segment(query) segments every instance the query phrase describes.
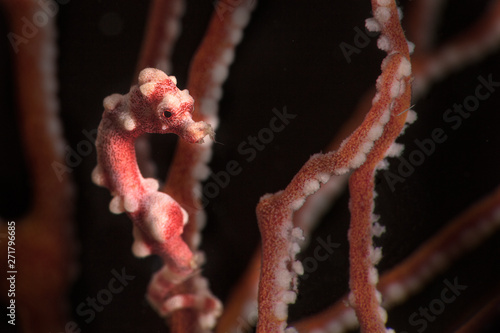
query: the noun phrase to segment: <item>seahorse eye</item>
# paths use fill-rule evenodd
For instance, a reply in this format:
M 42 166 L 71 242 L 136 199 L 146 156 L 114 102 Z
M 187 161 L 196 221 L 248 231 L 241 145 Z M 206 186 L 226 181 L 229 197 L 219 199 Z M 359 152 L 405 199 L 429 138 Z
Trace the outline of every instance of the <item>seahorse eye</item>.
M 163 119 L 167 119 L 173 116 L 173 111 L 166 102 L 161 102 L 157 107 L 157 111 L 161 118 Z

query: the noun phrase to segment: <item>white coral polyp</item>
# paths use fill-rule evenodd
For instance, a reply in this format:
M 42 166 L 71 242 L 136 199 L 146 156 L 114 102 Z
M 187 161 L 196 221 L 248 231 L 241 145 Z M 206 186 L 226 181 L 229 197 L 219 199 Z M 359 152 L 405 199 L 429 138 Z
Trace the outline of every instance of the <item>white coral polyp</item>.
M 274 314 L 278 320 L 285 321 L 287 321 L 286 320 L 288 316 L 288 307 L 286 303 L 282 302 L 279 302 L 274 305 Z
M 304 187 L 304 195 L 308 196 L 316 192 L 320 187 L 320 185 L 318 181 L 316 180 L 311 180 L 307 182 Z
M 410 75 L 411 73 L 411 64 L 407 59 L 403 57 L 401 60 L 400 64 L 398 68 L 397 75 L 398 78 L 411 76 Z
M 381 27 L 377 20 L 373 18 L 368 18 L 370 19 L 366 19 L 365 24 L 366 29 L 371 32 L 377 32 L 381 31 Z
M 383 25 L 388 22 L 391 16 L 390 11 L 388 8 L 382 7 L 380 7 L 375 10 L 374 15 L 375 19 L 381 24 Z
M 292 268 L 296 274 L 301 275 L 305 274 L 304 273 L 304 269 L 302 263 L 299 261 L 294 261 L 292 265 Z

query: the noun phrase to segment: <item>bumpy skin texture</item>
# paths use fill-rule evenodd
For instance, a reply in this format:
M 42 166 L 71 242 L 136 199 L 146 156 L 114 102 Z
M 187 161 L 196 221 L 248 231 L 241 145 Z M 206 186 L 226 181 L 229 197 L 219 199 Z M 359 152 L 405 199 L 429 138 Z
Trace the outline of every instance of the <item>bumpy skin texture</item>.
M 136 161 L 134 142 L 143 133 L 174 133 L 190 143 L 201 143 L 206 135 L 213 136 L 213 129 L 205 122 L 194 122 L 191 117 L 194 101 L 187 90 L 182 91 L 177 88 L 175 76 L 169 77 L 160 70 L 149 68 L 140 71 L 138 85 L 132 87 L 129 93 L 125 95 L 114 94 L 104 99 L 104 111 L 96 142 L 98 157 L 98 164 L 92 175 L 93 181 L 98 185 L 107 187 L 113 196 L 109 209 L 116 214 L 126 212 L 134 223 L 134 239 L 133 251 L 136 256 L 142 257 L 154 253 L 161 256 L 171 272 L 178 276 L 187 277 L 197 265 L 195 256 L 181 237 L 184 225 L 189 217 L 181 206 L 167 194 L 158 191 L 158 183 L 155 179 L 142 177 Z

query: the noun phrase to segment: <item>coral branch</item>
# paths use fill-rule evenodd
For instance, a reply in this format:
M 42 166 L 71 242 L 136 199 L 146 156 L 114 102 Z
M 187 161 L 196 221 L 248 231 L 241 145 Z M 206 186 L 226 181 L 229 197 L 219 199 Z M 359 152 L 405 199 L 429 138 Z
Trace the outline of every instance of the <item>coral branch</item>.
M 384 304 L 398 304 L 404 301 L 408 296 L 417 292 L 433 277 L 442 272 L 464 253 L 477 246 L 500 228 L 500 186 L 495 191 L 473 205 L 453 220 L 441 231 L 412 254 L 401 264 L 383 275 L 378 287 L 384 296 Z
M 456 70 L 485 56 L 492 51 L 498 49 L 500 38 L 500 1 L 492 1 L 486 9 L 483 15 L 468 29 L 438 48 L 420 50 L 417 48 L 412 64 L 414 68 L 415 77 L 413 85 L 414 93 L 414 97 L 418 97 L 426 91 L 432 82 L 441 78 L 450 72 Z
M 389 108 L 390 112 L 390 120 L 384 128 L 382 137 L 376 141 L 374 146 L 368 155 L 364 164 L 354 172 L 349 181 L 351 198 L 349 206 L 351 213 L 351 226 L 349 231 L 350 253 L 350 287 L 352 291 L 349 301 L 355 309 L 361 328 L 361 332 L 385 332 L 385 323 L 387 316 L 384 309 L 380 308 L 381 296 L 376 290 L 378 274 L 374 266 L 381 258 L 380 249 L 374 249 L 372 245 L 372 235 L 379 236 L 382 230 L 378 224 L 373 225 L 374 194 L 374 177 L 376 168 L 383 159 L 386 153 L 403 128 L 407 112 L 403 112 L 410 107 L 411 97 L 409 75 L 410 68 L 408 47 L 401 28 L 395 3 L 387 1 L 372 1 L 374 19 L 367 22 L 367 26 L 374 25 L 382 31 L 377 45 L 389 54 L 382 64 L 383 72 L 393 72 L 386 76 L 382 75 L 377 81 L 377 94 L 375 98 L 395 98 Z M 397 74 L 401 66 L 406 67 L 406 75 Z M 370 113 L 379 106 L 375 102 Z
M 408 14 L 405 14 L 405 20 L 407 23 L 408 28 L 406 30 L 407 38 L 415 44 L 416 53 L 425 53 L 432 49 L 435 42 L 436 32 L 437 28 L 443 8 L 446 4 L 446 0 L 423 0 L 415 2 L 408 2 Z
M 454 332 L 458 333 L 474 333 L 478 332 L 485 331 L 490 328 L 489 326 L 500 314 L 500 289 L 498 285 L 495 290 L 492 294 L 491 300 L 483 307 L 477 311 L 477 313 L 471 318 L 459 329 Z
M 57 96 L 56 60 L 57 52 L 56 42 L 55 19 L 51 16 L 29 41 L 22 37 L 25 28 L 22 18 L 31 17 L 40 9 L 36 1 L 26 0 L 24 1 L 3 1 L 10 24 L 11 30 L 7 37 L 11 40 L 15 54 L 14 61 L 15 87 L 20 128 L 31 183 L 33 184 L 32 205 L 22 220 L 16 221 L 15 238 L 13 244 L 17 275 L 15 279 L 15 304 L 18 310 L 19 320 L 18 324 L 24 332 L 46 332 L 63 330 L 69 318 L 68 292 L 77 272 L 75 258 L 77 246 L 73 234 L 74 194 L 74 185 L 72 180 L 64 170 L 68 169 L 64 161 L 64 150 L 65 142 L 62 136 L 62 126 L 58 117 L 59 103 Z M 0 230 L 1 234 L 7 234 L 7 225 L 1 220 Z M 7 260 L 7 246 L 7 242 L 2 240 L 2 252 Z M 5 277 L 1 282 L 2 290 L 9 290 Z M 7 261 L 2 260 L 2 272 L 7 272 Z M 2 297 L 7 296 L 7 292 L 2 292 Z
M 367 155 L 370 151 L 366 169 L 372 172 L 402 128 L 405 121 L 407 113 L 401 116 L 400 112 L 409 107 L 410 89 L 409 80 L 410 66 L 407 42 L 402 33 L 395 4 L 388 1 L 381 1 L 383 6 L 376 2 L 372 3 L 376 19 L 368 22 L 369 28 L 382 30 L 382 35 L 379 40 L 379 47 L 387 51 L 389 55 L 382 64 L 382 73 L 377 82 L 377 94 L 374 99 L 372 108 L 361 125 L 353 134 L 342 143 L 338 151 L 324 155 L 314 155 L 302 168 L 285 190 L 274 195 L 268 195 L 262 198 L 257 208 L 257 214 L 262 237 L 263 261 L 259 291 L 259 332 L 283 331 L 286 325 L 287 311 L 286 303 L 294 302 L 296 283 L 296 273 L 301 273 L 301 267 L 293 260 L 298 248 L 295 244 L 299 232 L 292 228 L 291 217 L 294 211 L 300 208 L 304 202 L 305 198 L 318 190 L 321 182 L 325 183 L 333 175 L 342 175 L 352 168 L 357 168 L 367 161 Z M 363 267 L 365 277 L 354 276 L 351 282 L 358 306 L 362 304 L 361 298 L 370 297 L 368 304 L 373 304 L 375 292 L 368 293 L 356 289 L 357 285 L 367 282 L 368 267 Z M 369 222 L 367 230 L 371 233 L 371 222 L 372 200 L 364 198 L 351 201 L 351 211 L 355 211 L 356 205 L 361 204 L 359 213 L 366 215 L 357 218 Z M 364 253 L 371 245 L 371 235 L 369 243 L 365 236 L 359 239 L 365 249 L 358 256 L 357 252 L 351 255 L 351 262 L 365 262 L 369 256 Z M 365 196 L 373 191 L 373 183 L 362 182 L 363 188 L 358 185 L 360 195 Z M 361 236 L 355 231 L 351 231 L 351 239 Z M 360 308 L 359 317 L 366 309 Z M 359 222 L 353 217 L 353 225 Z M 376 140 L 376 147 L 370 152 Z M 368 318 L 373 318 L 374 314 L 370 314 Z M 377 308 L 375 316 L 379 317 Z M 367 324 L 372 322 L 367 318 Z
M 397 113 L 393 113 L 389 122 L 385 128 L 383 136 L 376 142 L 374 147 L 370 152 L 365 163 L 351 175 L 349 182 L 350 194 L 351 227 L 349 231 L 350 253 L 350 287 L 354 297 L 349 299 L 355 310 L 363 332 L 386 332 L 384 323 L 387 319 L 385 312 L 379 305 L 381 301 L 380 296 L 375 287 L 378 281 L 378 274 L 373 265 L 380 261 L 381 251 L 372 247 L 372 235 L 379 236 L 381 229 L 373 220 L 374 178 L 375 170 L 378 164 L 385 156 L 386 152 L 399 134 L 405 122 Z M 394 110 L 402 110 L 410 105 L 410 93 L 409 88 L 396 104 Z
M 429 240 L 417 249 L 401 263 L 381 275 L 380 280 L 377 286 L 381 293 L 384 307 L 389 308 L 399 304 L 419 291 L 433 278 L 444 271 L 462 256 L 466 252 L 477 246 L 500 228 L 500 187 L 485 198 L 476 203 L 460 214 Z M 294 325 L 300 332 L 314 330 L 320 331 L 335 327 L 337 332 L 342 332 L 356 327 L 358 321 L 348 319 L 352 317 L 352 309 L 345 306 L 347 295 L 330 307 L 318 314 L 298 322 Z
M 166 73 L 171 73 L 171 68 L 170 58 L 172 51 L 173 45 L 177 39 L 181 29 L 180 24 L 180 19 L 184 11 L 184 0 L 153 0 L 150 6 L 149 17 L 141 52 L 134 77 L 138 77 L 140 71 L 145 68 L 151 67 L 159 69 Z
M 261 254 L 260 244 L 259 247 L 255 252 L 248 268 L 234 289 L 226 304 L 227 311 L 224 312 L 220 319 L 216 332 L 220 333 L 227 332 L 235 332 L 241 323 L 237 321 L 241 318 L 247 319 L 254 319 L 248 309 L 257 303 L 257 290 L 259 281 Z M 308 245 L 310 234 L 315 228 L 328 208 L 332 206 L 347 184 L 348 178 L 350 174 L 347 173 L 339 176 L 333 177 L 315 193 L 308 197 L 303 206 L 294 213 L 293 218 L 293 225 L 302 229 L 305 240 L 300 244 L 303 249 Z M 332 152 L 338 149 L 344 139 L 360 125 L 370 108 L 374 93 L 374 91 L 370 91 L 370 93 L 364 96 L 353 114 L 350 118 L 342 127 L 324 151 Z
M 192 62 L 188 82 L 188 87 L 195 100 L 196 110 L 193 114 L 193 119 L 206 121 L 216 128 L 218 123 L 217 111 L 218 107 L 218 102 L 222 96 L 222 85 L 228 75 L 229 68 L 234 58 L 234 50 L 241 40 L 243 35 L 243 31 L 250 19 L 250 15 L 256 3 L 256 0 L 245 0 L 234 6 L 227 7 L 222 1 L 217 3 L 206 34 Z M 183 237 L 184 241 L 193 249 L 197 248 L 201 241 L 200 230 L 205 222 L 205 217 L 201 207 L 201 186 L 200 182 L 208 177 L 209 171 L 207 165 L 211 156 L 211 141 L 199 146 L 188 145 L 180 140 L 163 191 L 168 193 L 186 208 L 189 218 Z M 199 316 L 195 311 L 176 311 L 172 317 L 170 325 L 173 332 L 186 332 L 190 329 L 196 330 L 193 326 Z M 179 292 L 183 292 L 196 290 L 219 304 L 217 300 L 209 292 L 207 287 L 208 283 L 200 275 L 196 275 L 177 288 Z M 221 311 L 220 304 L 218 310 L 213 312 L 213 316 L 219 316 Z M 205 286 L 206 290 L 200 289 L 200 286 Z

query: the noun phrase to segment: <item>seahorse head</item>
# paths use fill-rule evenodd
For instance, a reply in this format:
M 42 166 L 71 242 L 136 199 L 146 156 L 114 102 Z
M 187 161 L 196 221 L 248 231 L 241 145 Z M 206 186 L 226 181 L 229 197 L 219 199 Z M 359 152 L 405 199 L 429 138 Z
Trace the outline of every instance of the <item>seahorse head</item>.
M 210 125 L 204 122 L 195 122 L 192 118 L 192 114 L 194 110 L 194 100 L 187 89 L 181 91 L 177 86 L 177 79 L 173 76 L 169 76 L 160 70 L 152 68 L 146 68 L 140 72 L 137 85 L 133 86 L 127 96 L 119 101 L 120 95 L 112 95 L 108 97 L 104 104 L 118 104 L 116 103 L 124 104 L 121 108 L 126 116 L 123 121 L 125 129 L 132 131 L 139 131 L 149 133 L 174 133 L 189 142 L 194 143 L 202 143 L 205 136 L 213 137 L 214 133 Z

